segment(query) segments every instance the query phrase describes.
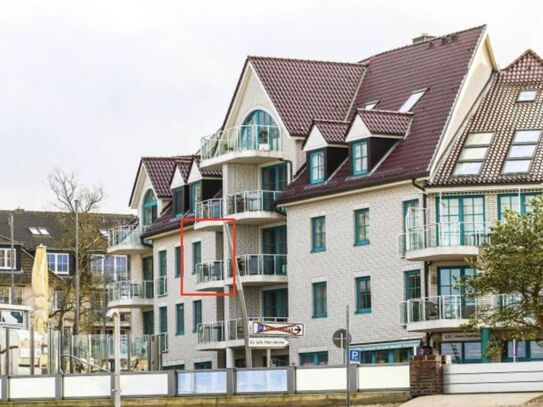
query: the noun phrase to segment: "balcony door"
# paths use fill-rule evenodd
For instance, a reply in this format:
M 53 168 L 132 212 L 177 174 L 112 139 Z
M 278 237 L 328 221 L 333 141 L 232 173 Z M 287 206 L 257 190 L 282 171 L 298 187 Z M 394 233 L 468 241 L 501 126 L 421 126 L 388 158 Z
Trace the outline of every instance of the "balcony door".
M 280 164 L 264 167 L 261 169 L 262 175 L 262 190 L 267 191 L 282 191 L 286 188 L 287 182 L 287 163 L 282 163 Z
M 475 310 L 475 303 L 474 299 L 465 299 L 466 292 L 464 288 L 459 286 L 463 279 L 475 275 L 475 271 L 473 268 L 461 267 L 440 267 L 438 270 L 438 294 L 441 298 L 441 311 L 445 319 L 469 318 Z
M 142 259 L 143 265 L 143 275 L 145 295 L 146 298 L 153 298 L 154 294 L 153 289 L 153 283 L 154 279 L 153 272 L 153 257 L 149 256 Z
M 288 318 L 288 291 L 285 287 L 285 289 L 268 290 L 262 291 L 263 307 L 263 318 Z
M 286 275 L 286 256 L 277 256 L 279 255 L 287 255 L 287 238 L 286 225 L 282 225 L 277 227 L 262 229 L 262 233 L 263 273 L 267 275 Z
M 439 244 L 442 246 L 474 245 L 480 245 L 483 234 L 486 233 L 484 197 L 480 196 L 471 196 L 467 197 L 448 197 L 438 200 L 438 217 L 440 225 L 439 232 Z

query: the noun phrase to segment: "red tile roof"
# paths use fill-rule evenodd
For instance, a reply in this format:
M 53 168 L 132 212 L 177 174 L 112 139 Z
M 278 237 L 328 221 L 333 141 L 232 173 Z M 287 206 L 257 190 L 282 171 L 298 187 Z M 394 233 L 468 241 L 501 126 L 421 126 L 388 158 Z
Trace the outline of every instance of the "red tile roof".
M 314 126 L 317 127 L 327 143 L 332 144 L 344 144 L 347 130 L 349 126 L 349 122 L 342 121 L 322 120 L 314 120 Z
M 407 131 L 413 115 L 412 113 L 403 113 L 394 111 L 370 110 L 359 109 L 358 114 L 364 123 L 372 134 L 391 135 L 404 136 Z
M 177 160 L 185 158 L 187 156 L 179 156 L 175 157 L 143 157 L 142 162 L 148 174 L 156 194 L 158 198 L 170 198 L 171 196 L 170 184 L 173 173 L 177 163 Z
M 408 134 L 397 144 L 376 170 L 368 175 L 352 176 L 350 160 L 346 160 L 332 178 L 321 185 L 306 185 L 306 177 L 301 176 L 289 185 L 279 202 L 288 202 L 316 196 L 329 194 L 428 175 L 428 169 L 441 137 L 475 51 L 482 38 L 485 28 L 482 26 L 379 54 L 363 61 L 367 66 L 362 83 L 355 99 L 352 113 L 349 120 L 356 114 L 358 108 L 369 102 L 379 100 L 379 110 L 397 111 L 414 91 L 426 89 L 426 93 L 414 107 L 412 119 Z M 315 117 L 327 118 L 321 114 Z
M 527 174 L 502 175 L 502 169 L 512 143 L 515 131 L 523 129 L 543 129 L 543 60 L 534 52 L 529 50 L 524 53 L 511 64 L 496 74 L 490 87 L 465 129 L 455 140 L 431 181 L 429 185 L 460 185 L 522 183 L 541 183 L 543 179 L 543 141 L 541 140 L 536 150 L 532 166 Z M 453 176 L 456 164 L 468 135 L 475 132 L 493 132 L 494 135 L 479 175 L 475 176 Z M 535 102 L 517 102 L 520 90 L 539 90 Z
M 194 156 L 186 156 L 181 158 L 175 159 L 176 166 L 179 170 L 182 177 L 185 183 L 187 182 L 189 174 L 191 164 L 193 157 Z M 173 178 L 173 173 L 172 176 Z M 171 184 L 171 179 L 170 182 Z
M 294 136 L 306 136 L 314 119 L 318 118 L 330 120 L 345 120 L 351 108 L 353 98 L 356 94 L 365 70 L 365 65 L 360 63 L 345 63 L 250 56 L 249 61 L 254 68 L 266 91 L 270 97 L 289 133 Z

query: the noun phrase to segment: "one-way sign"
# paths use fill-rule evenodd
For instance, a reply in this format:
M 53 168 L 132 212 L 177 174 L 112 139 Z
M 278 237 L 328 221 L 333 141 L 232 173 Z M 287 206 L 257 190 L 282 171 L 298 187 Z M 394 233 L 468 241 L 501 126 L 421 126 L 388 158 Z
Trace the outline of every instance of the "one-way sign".
M 304 336 L 304 323 L 287 323 L 271 322 L 255 321 L 251 321 L 249 326 L 249 330 L 252 335 L 265 336 Z
M 250 337 L 248 340 L 248 346 L 251 348 L 257 348 L 268 349 L 266 348 L 275 349 L 284 349 L 289 345 L 289 341 L 283 337 Z

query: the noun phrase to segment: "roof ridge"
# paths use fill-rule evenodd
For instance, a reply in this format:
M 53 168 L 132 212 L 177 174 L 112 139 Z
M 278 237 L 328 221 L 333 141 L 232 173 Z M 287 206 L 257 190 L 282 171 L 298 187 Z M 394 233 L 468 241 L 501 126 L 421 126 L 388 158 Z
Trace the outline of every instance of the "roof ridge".
M 0 213 L 6 212 L 11 213 L 17 213 L 17 212 L 21 213 L 30 214 L 34 213 L 39 214 L 69 214 L 72 212 L 64 211 L 42 210 L 29 210 L 22 208 L 17 208 L 12 210 L 8 209 L 0 209 Z M 101 212 L 87 212 L 87 214 L 98 215 L 124 216 L 130 216 L 135 217 L 136 215 L 131 214 L 127 213 L 123 213 Z
M 361 62 L 346 62 L 338 61 L 311 59 L 295 58 L 283 57 L 261 56 L 251 55 L 246 56 L 249 60 L 254 59 L 263 59 L 281 61 L 301 62 L 308 63 L 334 64 L 345 65 L 351 65 L 364 67 L 368 65 Z
M 370 110 L 362 108 L 357 108 L 357 109 L 360 113 L 364 112 L 371 113 L 380 113 L 393 114 L 411 116 L 415 113 L 411 112 L 401 112 L 392 110 L 380 109 L 370 109 Z
M 500 72 L 504 72 L 510 69 L 511 68 L 528 55 L 532 55 L 533 56 L 543 65 L 543 58 L 540 57 L 533 49 L 529 48 L 528 48 L 519 56 L 515 59 L 509 64 L 507 66 L 500 70 Z
M 314 124 L 315 123 L 322 122 L 332 123 L 343 124 L 348 124 L 351 122 L 344 120 L 324 119 L 313 119 Z
M 187 158 L 187 159 L 191 159 L 191 156 L 189 155 L 181 155 L 177 156 L 142 156 L 141 158 L 142 160 L 149 159 L 160 159 L 173 160 Z
M 483 28 L 486 28 L 487 24 L 482 24 L 482 25 L 470 28 L 449 33 L 439 36 L 434 37 L 434 38 L 412 44 L 408 44 L 394 48 L 389 50 L 374 54 L 370 56 L 359 61 L 360 63 L 365 64 L 371 62 L 371 59 L 380 56 L 397 51 L 412 47 L 423 45 L 433 41 L 445 38 L 451 36 L 465 33 L 466 32 L 475 30 Z

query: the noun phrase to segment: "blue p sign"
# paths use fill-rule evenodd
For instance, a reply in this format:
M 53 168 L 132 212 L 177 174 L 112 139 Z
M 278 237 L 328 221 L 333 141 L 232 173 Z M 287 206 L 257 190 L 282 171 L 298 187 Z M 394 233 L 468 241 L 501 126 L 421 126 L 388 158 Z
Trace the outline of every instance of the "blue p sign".
M 349 359 L 351 363 L 360 363 L 361 361 L 361 351 L 357 350 L 350 350 Z

